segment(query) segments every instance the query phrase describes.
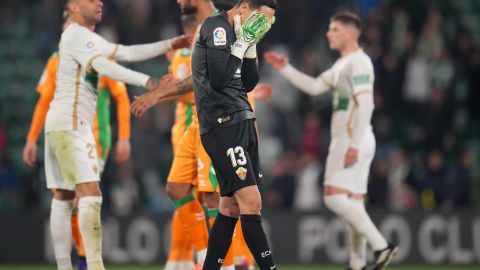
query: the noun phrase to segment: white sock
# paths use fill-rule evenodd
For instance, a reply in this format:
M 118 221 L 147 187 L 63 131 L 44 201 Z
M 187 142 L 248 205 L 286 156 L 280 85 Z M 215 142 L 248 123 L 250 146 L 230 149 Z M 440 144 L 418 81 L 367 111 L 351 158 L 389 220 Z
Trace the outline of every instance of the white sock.
M 349 223 L 347 223 L 348 241 L 349 246 L 350 258 L 349 264 L 351 268 L 356 269 L 360 269 L 367 265 L 367 259 L 366 254 L 367 242 L 364 236 L 359 232 Z M 358 200 L 350 199 L 350 201 L 360 207 L 364 208 L 364 204 L 363 200 Z
M 206 257 L 207 251 L 206 247 L 205 249 L 198 251 L 197 251 L 196 255 L 197 261 L 198 263 L 203 265 Z
M 73 270 L 71 259 L 72 231 L 71 233 L 71 218 L 72 210 L 74 206 L 74 200 L 62 200 L 52 199 L 51 209 L 50 216 L 50 227 L 53 243 L 54 252 L 58 270 Z
M 380 233 L 376 227 L 371 220 L 369 216 L 364 207 L 358 206 L 360 205 L 354 203 L 348 198 L 347 194 L 337 194 L 333 195 L 329 195 L 325 196 L 325 203 L 327 207 L 335 213 L 343 218 L 355 228 L 359 232 L 364 235 L 367 240 L 374 251 L 380 250 L 386 248 L 388 244 L 384 237 Z
M 194 266 L 193 261 L 167 261 L 164 270 L 193 270 L 194 268 Z
M 101 215 L 102 196 L 86 196 L 79 199 L 78 207 L 79 227 L 84 242 L 87 264 L 89 270 L 104 270 L 102 255 L 102 238 Z

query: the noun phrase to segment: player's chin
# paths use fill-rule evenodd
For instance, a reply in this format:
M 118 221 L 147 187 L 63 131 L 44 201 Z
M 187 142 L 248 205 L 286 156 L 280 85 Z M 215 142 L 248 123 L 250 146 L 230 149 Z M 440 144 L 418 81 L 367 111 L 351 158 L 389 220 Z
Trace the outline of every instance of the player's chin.
M 102 21 L 102 17 L 103 13 L 98 13 L 100 14 L 95 14 L 94 19 L 95 23 L 97 24 L 101 22 Z

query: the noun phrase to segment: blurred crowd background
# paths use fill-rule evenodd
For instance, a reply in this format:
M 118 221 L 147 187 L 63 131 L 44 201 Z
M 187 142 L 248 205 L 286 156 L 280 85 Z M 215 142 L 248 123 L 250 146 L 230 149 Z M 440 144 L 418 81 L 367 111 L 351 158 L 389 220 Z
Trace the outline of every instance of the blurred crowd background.
M 475 0 L 296 0 L 279 0 L 276 24 L 259 47 L 260 53 L 270 49 L 289 55 L 291 63 L 307 74 L 316 76 L 331 65 L 339 55 L 329 51 L 325 35 L 331 15 L 340 10 L 352 10 L 361 15 L 363 22 L 362 47 L 372 58 L 376 72 L 373 126 L 377 141 L 376 157 L 372 164 L 367 205 L 402 211 L 421 209 L 449 212 L 459 208 L 480 208 L 480 2 Z M 51 196 L 45 185 L 43 165 L 43 136 L 39 141 L 39 160 L 35 168 L 28 168 L 22 161 L 22 151 L 38 95 L 35 88 L 48 57 L 57 49 L 61 28 L 62 0 L 1 0 L 0 8 L 0 213 L 20 213 L 30 211 L 48 211 Z M 257 118 L 259 127 L 261 159 L 265 177 L 264 208 L 309 211 L 322 209 L 322 192 L 323 170 L 329 142 L 329 124 L 331 113 L 331 98 L 327 96 L 310 97 L 299 92 L 260 59 L 261 81 L 275 86 L 271 100 L 257 102 Z M 166 104 L 155 108 L 142 118 L 132 118 L 132 159 L 120 167 L 110 156 L 102 182 L 105 211 L 119 215 L 127 215 L 135 211 L 160 212 L 171 211 L 172 206 L 163 189 L 172 159 L 170 131 L 174 115 L 174 104 Z M 110 41 L 128 44 L 151 42 L 180 34 L 180 10 L 175 0 L 104 0 L 104 20 L 96 30 Z M 163 57 L 130 66 L 134 69 L 159 77 L 167 72 L 168 62 Z M 142 93 L 141 89 L 129 87 L 131 97 Z M 115 118 L 112 122 L 115 137 Z

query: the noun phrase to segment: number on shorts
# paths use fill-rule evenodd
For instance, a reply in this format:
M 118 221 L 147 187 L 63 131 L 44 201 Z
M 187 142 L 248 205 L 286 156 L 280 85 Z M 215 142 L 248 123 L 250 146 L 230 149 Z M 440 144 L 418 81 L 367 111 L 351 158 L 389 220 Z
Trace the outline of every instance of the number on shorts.
M 93 144 L 89 143 L 87 143 L 87 147 L 88 151 L 89 151 L 88 156 L 90 159 L 94 159 L 95 157 L 94 152 L 94 148 L 95 148 Z
M 232 164 L 233 167 L 242 166 L 246 164 L 247 162 L 247 161 L 243 148 L 240 146 L 238 146 L 234 148 L 229 148 L 227 151 L 227 156 L 230 157 Z M 236 158 L 236 154 L 238 154 L 238 159 Z

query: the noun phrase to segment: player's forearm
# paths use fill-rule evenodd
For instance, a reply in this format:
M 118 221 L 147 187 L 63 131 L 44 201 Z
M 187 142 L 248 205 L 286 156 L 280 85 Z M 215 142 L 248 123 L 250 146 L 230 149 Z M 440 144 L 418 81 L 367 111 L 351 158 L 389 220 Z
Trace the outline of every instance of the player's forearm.
M 114 57 L 120 61 L 132 62 L 141 61 L 147 60 L 164 54 L 171 49 L 171 39 L 160 41 L 158 42 L 139 45 L 135 45 L 127 46 L 119 45 L 118 49 Z
M 184 79 L 178 80 L 175 83 L 171 84 L 164 88 L 160 88 L 156 97 L 156 102 L 161 102 L 163 99 L 172 97 L 176 97 L 189 93 L 193 91 L 193 84 L 192 77 L 190 76 Z
M 99 56 L 92 60 L 91 64 L 94 69 L 99 73 L 108 77 L 115 80 L 124 82 L 131 85 L 146 87 L 148 82 L 150 78 L 149 76 L 142 73 L 131 70 L 109 60 L 104 56 Z
M 245 88 L 246 92 L 248 92 L 252 91 L 257 84 L 259 80 L 259 74 L 256 59 L 252 59 L 244 58 L 242 65 L 242 69 L 241 71 L 242 77 L 242 81 Z
M 318 78 L 314 78 L 303 73 L 293 67 L 289 64 L 283 68 L 278 71 L 289 81 L 289 82 L 302 91 L 310 95 L 318 95 L 326 92 L 330 90 L 331 86 L 325 82 L 323 78 L 320 75 Z
M 360 144 L 367 129 L 370 125 L 373 112 L 374 108 L 373 95 L 369 92 L 363 92 L 365 93 L 355 96 L 357 106 L 357 110 L 353 120 L 353 124 L 352 129 L 350 147 L 358 149 L 359 144 Z

